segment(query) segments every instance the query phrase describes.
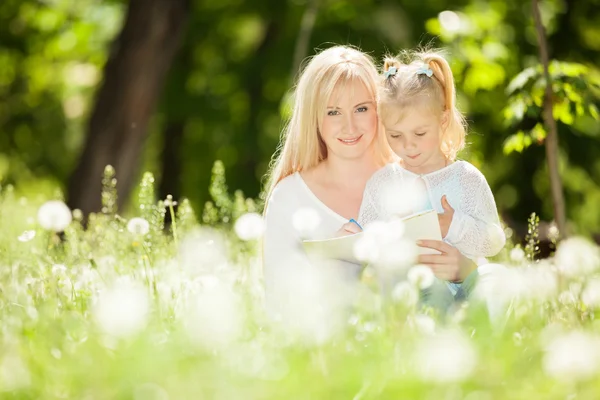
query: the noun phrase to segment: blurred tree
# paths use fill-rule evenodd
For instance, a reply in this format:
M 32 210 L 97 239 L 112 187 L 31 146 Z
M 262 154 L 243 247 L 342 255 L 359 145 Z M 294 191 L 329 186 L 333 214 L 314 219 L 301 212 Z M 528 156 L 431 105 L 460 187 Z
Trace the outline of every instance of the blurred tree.
M 95 107 L 90 118 L 84 148 L 78 164 L 69 180 L 68 191 L 68 202 L 71 207 L 80 209 L 85 213 L 100 211 L 101 176 L 106 165 L 111 165 L 116 169 L 117 187 L 121 206 L 131 190 L 137 176 L 139 156 L 148 131 L 149 121 L 154 112 L 166 76 L 181 40 L 188 13 L 188 0 L 130 0 L 123 28 L 113 47 L 113 51 L 104 69 L 104 80 L 98 92 Z

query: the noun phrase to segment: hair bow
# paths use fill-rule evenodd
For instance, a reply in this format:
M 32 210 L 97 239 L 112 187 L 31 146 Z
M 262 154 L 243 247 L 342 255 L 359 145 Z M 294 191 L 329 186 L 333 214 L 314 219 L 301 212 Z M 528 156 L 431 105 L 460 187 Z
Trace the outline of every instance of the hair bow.
M 432 77 L 433 73 L 433 71 L 428 67 L 430 66 L 421 66 L 416 72 L 417 75 L 427 75 L 428 77 Z
M 397 71 L 397 67 L 390 67 L 386 72 L 385 70 L 384 75 L 385 79 L 387 79 L 391 76 L 392 76 L 396 75 Z

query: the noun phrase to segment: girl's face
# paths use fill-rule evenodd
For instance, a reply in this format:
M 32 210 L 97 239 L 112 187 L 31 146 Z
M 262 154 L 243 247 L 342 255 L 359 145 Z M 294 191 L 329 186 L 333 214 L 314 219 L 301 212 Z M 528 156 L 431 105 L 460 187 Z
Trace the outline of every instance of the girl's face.
M 393 124 L 384 124 L 389 145 L 392 149 L 403 161 L 405 168 L 415 173 L 422 174 L 432 172 L 445 166 L 446 162 L 446 158 L 441 150 L 441 137 L 447 121 L 447 113 L 443 113 L 441 119 L 434 115 L 429 110 L 424 107 L 412 107 L 404 112 L 404 117 L 399 121 Z
M 353 159 L 362 157 L 370 151 L 377 131 L 378 119 L 376 108 L 376 104 L 372 95 L 364 84 L 357 79 L 343 84 L 338 84 L 334 90 L 328 102 L 320 129 L 320 135 L 328 150 L 328 157 L 339 157 L 345 159 Z

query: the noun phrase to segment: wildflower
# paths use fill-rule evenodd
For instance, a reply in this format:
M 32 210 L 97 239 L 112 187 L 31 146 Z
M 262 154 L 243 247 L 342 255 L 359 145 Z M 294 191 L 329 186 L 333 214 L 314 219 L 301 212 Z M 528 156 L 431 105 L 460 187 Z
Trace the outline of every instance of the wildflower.
M 68 227 L 72 220 L 72 215 L 70 210 L 64 202 L 57 200 L 53 200 L 45 203 L 38 209 L 38 221 L 43 228 L 49 230 L 56 232 L 62 232 Z
M 319 226 L 321 222 L 321 219 L 318 213 L 312 208 L 306 207 L 298 209 L 293 215 L 292 218 L 292 224 L 295 229 L 300 235 L 304 235 L 309 234 L 315 231 Z
M 371 224 L 365 228 L 364 235 L 356 242 L 353 250 L 356 257 L 360 260 L 385 269 L 398 269 L 403 268 L 413 263 L 417 254 L 417 248 L 415 244 L 402 239 L 404 231 L 404 226 L 401 221 L 383 222 L 378 221 Z
M 555 261 L 557 267 L 562 274 L 568 277 L 582 277 L 588 275 L 597 269 L 600 265 L 600 253 L 598 247 L 586 239 L 579 237 L 574 237 L 565 240 L 561 243 L 556 252 Z
M 415 287 L 419 289 L 425 289 L 429 287 L 434 283 L 435 277 L 432 271 L 428 266 L 424 265 L 416 265 L 408 270 L 408 273 L 407 277 L 409 282 Z
M 163 203 L 165 207 L 173 207 L 177 205 L 178 204 L 177 202 L 173 200 L 173 196 L 169 194 L 166 198 Z
M 523 249 L 519 247 L 514 247 L 510 252 L 509 256 L 512 261 L 517 264 L 521 263 L 525 258 L 525 253 Z
M 392 292 L 392 298 L 395 302 L 404 304 L 407 306 L 411 307 L 416 305 L 419 299 L 418 293 L 415 289 L 408 281 L 402 281 L 396 284 Z
M 416 315 L 414 318 L 414 324 L 418 332 L 427 335 L 433 335 L 435 332 L 436 324 L 434 320 L 430 316 L 426 315 Z
M 241 304 L 239 297 L 227 286 L 223 284 L 216 284 L 216 285 L 203 288 L 193 299 L 186 314 L 185 327 L 190 338 L 198 345 L 210 348 L 214 346 L 224 346 L 229 344 L 238 338 L 243 332 L 243 324 Z
M 585 304 L 589 307 L 596 308 L 600 308 L 600 278 L 596 277 L 588 282 L 586 285 L 581 298 L 584 304 Z
M 135 217 L 130 220 L 127 225 L 128 231 L 135 235 L 139 235 L 142 236 L 146 235 L 149 231 L 150 227 L 148 221 L 143 218 Z
M 26 230 L 28 231 L 24 231 L 18 238 L 19 241 L 22 242 L 26 242 L 30 241 L 35 237 L 36 233 L 36 231 L 32 230 Z
M 472 373 L 477 363 L 477 353 L 470 340 L 461 333 L 457 331 L 445 331 L 432 336 L 428 336 L 417 343 L 415 365 L 417 374 L 422 380 L 431 382 L 446 383 L 462 381 L 469 377 Z
M 234 226 L 234 230 L 239 238 L 245 241 L 252 240 L 260 238 L 263 233 L 264 229 L 264 225 L 262 216 L 256 213 L 246 213 L 237 219 Z
M 209 228 L 195 229 L 185 236 L 182 241 L 179 249 L 181 262 L 184 269 L 189 275 L 196 275 L 203 272 L 212 272 L 225 269 L 228 263 L 225 240 L 220 232 Z
M 549 341 L 545 347 L 546 352 L 543 361 L 543 367 L 546 373 L 550 376 L 567 382 L 575 380 L 584 380 L 594 377 L 600 370 L 600 339 L 588 333 L 579 331 L 573 331 L 568 333 L 562 334 Z
M 97 303 L 94 308 L 94 316 L 101 329 L 113 337 L 126 337 L 131 336 L 143 329 L 147 322 L 150 305 L 146 290 L 128 283 L 122 282 L 106 292 L 101 293 Z

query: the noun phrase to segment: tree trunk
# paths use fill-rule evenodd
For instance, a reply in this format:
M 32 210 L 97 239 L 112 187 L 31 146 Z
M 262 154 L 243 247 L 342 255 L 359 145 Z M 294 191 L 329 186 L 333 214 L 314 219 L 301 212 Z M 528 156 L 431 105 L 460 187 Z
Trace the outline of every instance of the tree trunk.
M 90 118 L 84 149 L 78 164 L 69 181 L 68 190 L 68 200 L 71 207 L 80 209 L 86 214 L 99 211 L 101 207 L 101 180 L 104 168 L 109 164 L 116 168 L 117 188 L 119 195 L 119 206 L 123 205 L 131 190 L 137 175 L 138 163 L 143 144 L 148 132 L 148 123 L 153 113 L 169 68 L 180 44 L 188 13 L 188 0 L 130 0 L 123 28 L 113 47 L 113 51 L 104 69 L 104 80 L 97 94 L 95 107 Z
M 555 220 L 561 236 L 563 238 L 567 237 L 565 209 L 562 185 L 558 163 L 559 151 L 557 127 L 556 121 L 553 116 L 553 91 L 551 78 L 549 72 L 549 57 L 545 29 L 542 23 L 540 13 L 538 0 L 532 0 L 534 18 L 539 45 L 540 55 L 546 82 L 544 101 L 543 117 L 547 132 L 545 143 L 546 154 L 550 178 Z
M 171 194 L 178 203 L 181 199 L 181 166 L 181 149 L 183 138 L 185 123 L 181 122 L 172 122 L 166 128 L 164 132 L 163 148 L 161 158 L 162 166 L 162 170 L 158 192 L 161 199 L 165 199 L 167 195 Z M 165 217 L 165 221 L 168 225 L 171 221 L 171 216 L 168 212 Z

